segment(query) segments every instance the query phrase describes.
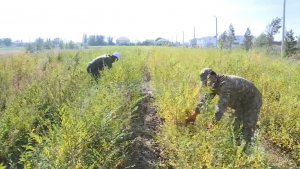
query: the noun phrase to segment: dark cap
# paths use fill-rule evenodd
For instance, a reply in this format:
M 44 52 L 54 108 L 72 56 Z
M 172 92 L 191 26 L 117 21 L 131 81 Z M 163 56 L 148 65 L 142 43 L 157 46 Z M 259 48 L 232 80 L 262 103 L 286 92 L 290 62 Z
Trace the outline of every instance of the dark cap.
M 210 68 L 204 68 L 203 70 L 202 68 L 200 75 L 201 85 L 203 85 L 207 79 L 208 77 L 209 79 L 209 75 L 214 71 Z

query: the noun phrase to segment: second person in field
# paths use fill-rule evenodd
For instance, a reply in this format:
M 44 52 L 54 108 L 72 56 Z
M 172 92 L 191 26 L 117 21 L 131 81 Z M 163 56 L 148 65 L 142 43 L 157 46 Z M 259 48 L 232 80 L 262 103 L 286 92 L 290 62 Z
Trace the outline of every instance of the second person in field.
M 110 55 L 108 54 L 97 57 L 90 62 L 89 63 L 87 67 L 87 72 L 97 81 L 100 75 L 100 71 L 103 71 L 105 66 L 106 67 L 109 69 L 112 68 L 112 64 L 116 61 L 120 60 L 120 54 L 117 52 L 113 53 L 115 54 Z

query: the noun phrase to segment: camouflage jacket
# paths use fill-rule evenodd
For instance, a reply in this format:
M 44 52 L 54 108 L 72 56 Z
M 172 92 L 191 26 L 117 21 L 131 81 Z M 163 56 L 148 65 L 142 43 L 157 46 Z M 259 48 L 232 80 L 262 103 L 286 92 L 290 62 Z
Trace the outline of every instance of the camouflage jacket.
M 195 111 L 196 113 L 200 113 L 200 109 L 205 103 L 206 102 L 211 100 L 216 96 L 214 95 L 219 95 L 219 99 L 217 107 L 217 111 L 215 115 L 216 120 L 219 121 L 228 107 L 235 109 L 246 107 L 247 105 L 252 103 L 250 100 L 255 98 L 257 96 L 261 96 L 259 90 L 255 87 L 253 83 L 243 78 L 237 76 L 231 75 L 219 75 L 221 74 L 217 75 L 217 79 L 216 83 L 212 84 L 211 85 L 211 92 L 203 97 L 199 103 L 196 107 Z
M 95 71 L 103 70 L 105 65 L 106 66 L 109 68 L 112 68 L 112 63 L 114 62 L 112 57 L 109 55 L 103 55 L 101 56 L 100 56 L 94 59 L 90 62 L 89 61 L 88 67 L 88 71 L 94 72 Z

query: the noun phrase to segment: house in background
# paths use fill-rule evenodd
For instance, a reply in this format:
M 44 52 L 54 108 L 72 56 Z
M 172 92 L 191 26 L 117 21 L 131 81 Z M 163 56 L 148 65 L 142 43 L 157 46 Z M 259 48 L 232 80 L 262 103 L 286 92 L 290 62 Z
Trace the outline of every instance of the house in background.
M 242 35 L 239 35 L 235 36 L 236 40 L 235 38 L 233 45 L 232 43 L 232 47 L 234 47 L 244 44 L 244 36 Z
M 189 46 L 193 47 L 197 46 L 197 42 L 199 38 L 194 38 L 190 40 L 189 41 Z
M 189 41 L 189 45 L 193 47 L 198 47 L 205 48 L 216 47 L 216 36 L 208 36 L 204 37 L 192 39 Z M 244 44 L 244 36 L 242 35 L 236 35 L 235 37 L 236 39 L 235 38 L 233 45 L 232 43 L 232 47 L 234 47 Z M 255 37 L 253 37 L 253 41 L 255 41 Z
M 199 47 L 204 48 L 215 47 L 216 45 L 216 38 L 212 36 L 209 36 L 205 37 L 197 38 L 189 40 L 189 46 L 194 47 Z
M 161 39 L 163 38 L 159 37 L 155 39 L 155 43 L 156 42 Z
M 131 41 L 127 38 L 125 37 L 121 37 L 117 39 L 116 38 L 116 43 L 119 44 L 129 44 L 130 42 Z
M 160 45 L 164 45 L 168 43 L 169 41 L 167 39 L 161 38 L 160 39 L 156 41 L 156 44 Z
M 214 35 L 214 37 L 210 36 L 206 36 L 208 37 L 202 37 L 197 39 L 197 46 L 203 48 L 215 47 L 216 45 L 216 39 Z

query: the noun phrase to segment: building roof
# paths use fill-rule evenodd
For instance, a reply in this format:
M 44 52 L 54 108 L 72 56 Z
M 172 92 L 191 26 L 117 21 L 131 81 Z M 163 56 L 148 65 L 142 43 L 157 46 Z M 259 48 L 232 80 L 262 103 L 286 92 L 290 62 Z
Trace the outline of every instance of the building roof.
M 163 38 L 159 40 L 157 41 L 159 42 L 167 42 L 168 40 Z
M 119 41 L 131 41 L 127 38 L 125 37 L 121 37 L 115 40 Z

